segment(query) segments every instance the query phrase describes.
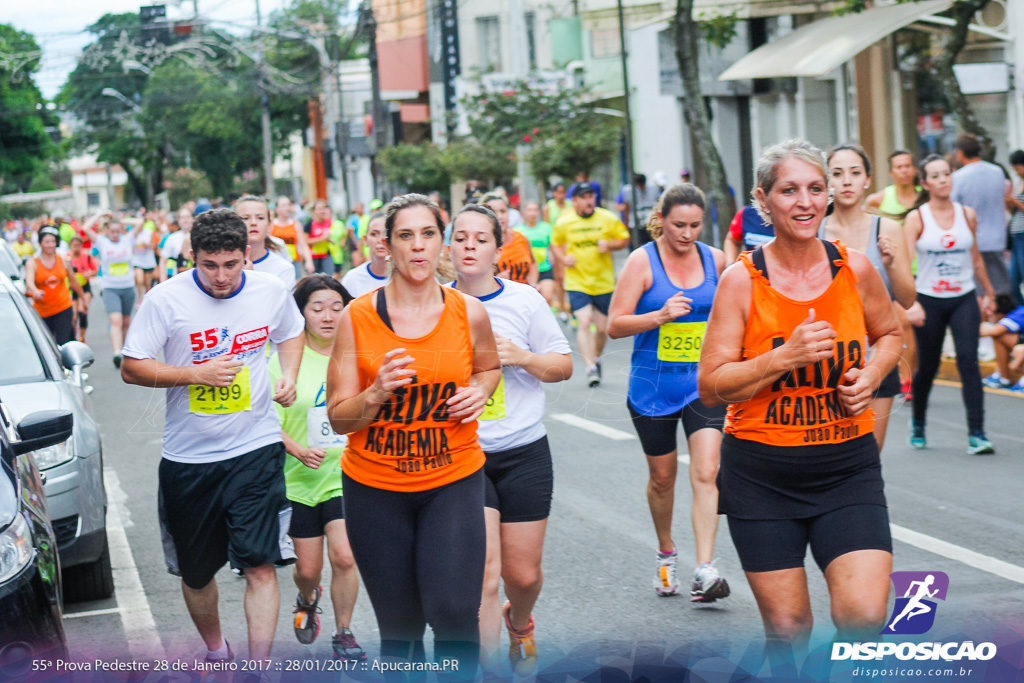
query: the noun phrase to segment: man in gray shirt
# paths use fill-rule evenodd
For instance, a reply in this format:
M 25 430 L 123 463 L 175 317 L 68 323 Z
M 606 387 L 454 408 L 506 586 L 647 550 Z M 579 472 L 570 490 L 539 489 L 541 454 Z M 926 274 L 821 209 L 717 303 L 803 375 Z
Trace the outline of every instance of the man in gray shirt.
M 952 200 L 974 209 L 977 215 L 976 243 L 984 261 L 989 279 L 997 296 L 997 307 L 1001 308 L 998 299 L 1002 295 L 1010 295 L 1010 281 L 1004 257 L 1007 243 L 1007 226 L 1005 214 L 1006 176 L 997 165 L 981 159 L 981 146 L 976 136 L 967 134 L 958 137 L 955 144 L 957 161 L 962 167 L 953 173 L 953 183 Z M 1008 310 L 996 313 L 1005 314 Z

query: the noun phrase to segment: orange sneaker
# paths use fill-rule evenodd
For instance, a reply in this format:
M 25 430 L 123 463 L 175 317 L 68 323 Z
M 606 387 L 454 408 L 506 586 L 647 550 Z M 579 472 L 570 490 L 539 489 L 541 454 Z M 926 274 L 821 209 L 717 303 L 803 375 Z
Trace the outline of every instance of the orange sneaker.
M 537 661 L 537 644 L 534 636 L 535 626 L 534 620 L 531 613 L 529 625 L 525 628 L 517 631 L 512 626 L 510 620 L 510 602 L 506 602 L 503 612 L 505 624 L 510 637 L 509 658 L 510 664 L 517 675 L 524 676 L 531 674 L 535 669 Z

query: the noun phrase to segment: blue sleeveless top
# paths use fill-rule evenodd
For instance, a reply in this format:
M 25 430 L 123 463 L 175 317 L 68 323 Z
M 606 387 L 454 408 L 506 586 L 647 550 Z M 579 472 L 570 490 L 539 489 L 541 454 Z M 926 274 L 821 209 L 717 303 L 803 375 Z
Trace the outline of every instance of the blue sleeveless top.
M 700 242 L 696 242 L 701 254 L 705 278 L 699 286 L 687 289 L 678 287 L 672 283 L 666 273 L 655 243 L 650 242 L 641 247 L 647 252 L 652 274 L 652 285 L 639 299 L 634 314 L 640 315 L 661 309 L 666 301 L 678 291 L 691 300 L 691 312 L 666 325 L 635 335 L 627 399 L 637 412 L 646 416 L 662 416 L 678 411 L 698 398 L 697 369 L 705 325 L 711 309 L 717 285 L 718 276 L 711 248 Z

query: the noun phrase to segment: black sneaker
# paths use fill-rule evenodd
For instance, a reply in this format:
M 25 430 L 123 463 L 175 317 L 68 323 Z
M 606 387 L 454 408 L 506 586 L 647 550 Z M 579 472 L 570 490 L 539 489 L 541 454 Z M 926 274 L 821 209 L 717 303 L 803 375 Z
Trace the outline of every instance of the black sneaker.
M 586 371 L 587 383 L 590 388 L 597 387 L 600 383 L 600 375 L 598 366 L 589 366 Z
M 115 354 L 113 357 L 113 363 L 116 369 L 120 369 L 122 362 L 122 358 L 121 354 Z
M 333 658 L 343 660 L 361 661 L 366 660 L 366 653 L 358 644 L 350 628 L 343 628 L 332 635 L 332 640 Z
M 597 370 L 597 374 L 599 379 L 603 379 L 602 365 L 600 359 L 599 359 L 595 361 L 595 366 Z
M 315 593 L 315 597 L 312 603 L 306 603 L 300 593 L 297 597 L 295 609 L 293 610 L 294 616 L 293 623 L 295 634 L 299 642 L 303 644 L 312 644 L 317 637 L 320 629 L 320 623 L 319 614 L 323 611 L 317 606 L 322 592 L 322 587 L 318 586 Z

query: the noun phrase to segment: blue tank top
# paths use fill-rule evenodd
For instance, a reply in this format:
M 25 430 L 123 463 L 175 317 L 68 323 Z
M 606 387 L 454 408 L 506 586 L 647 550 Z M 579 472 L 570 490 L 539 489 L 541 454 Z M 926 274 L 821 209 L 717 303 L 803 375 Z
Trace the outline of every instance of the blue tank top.
M 666 301 L 678 291 L 692 300 L 690 313 L 660 327 L 635 335 L 629 380 L 628 401 L 638 413 L 647 416 L 662 416 L 678 411 L 698 398 L 697 368 L 706 325 L 716 291 L 718 276 L 711 248 L 700 242 L 696 242 L 701 254 L 705 278 L 699 286 L 687 289 L 675 286 L 666 273 L 654 241 L 641 247 L 647 252 L 652 274 L 652 285 L 639 299 L 634 314 L 640 315 L 661 309 Z

